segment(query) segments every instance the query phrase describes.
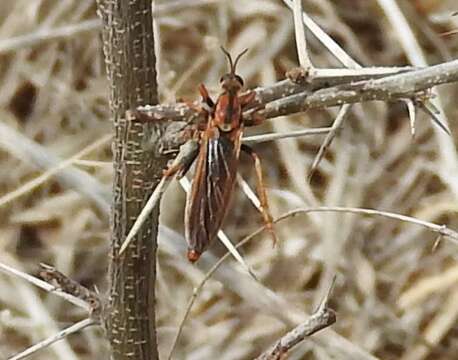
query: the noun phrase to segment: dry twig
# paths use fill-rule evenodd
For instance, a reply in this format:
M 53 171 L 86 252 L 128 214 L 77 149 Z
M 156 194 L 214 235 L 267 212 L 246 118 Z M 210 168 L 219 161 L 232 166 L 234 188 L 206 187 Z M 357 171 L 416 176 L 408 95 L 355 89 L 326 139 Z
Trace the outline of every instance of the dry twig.
M 288 352 L 296 345 L 307 337 L 308 337 L 323 329 L 328 327 L 336 322 L 336 316 L 335 311 L 328 307 L 330 298 L 335 280 L 335 276 L 333 281 L 317 310 L 303 323 L 297 326 L 297 327 L 286 334 L 269 349 L 255 359 L 258 360 L 281 360 L 286 358 Z

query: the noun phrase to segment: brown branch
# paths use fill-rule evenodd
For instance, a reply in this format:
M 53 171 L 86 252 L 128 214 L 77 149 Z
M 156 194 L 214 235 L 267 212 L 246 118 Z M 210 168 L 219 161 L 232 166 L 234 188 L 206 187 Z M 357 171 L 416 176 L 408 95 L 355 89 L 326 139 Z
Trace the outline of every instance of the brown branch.
M 125 111 L 147 104 L 156 104 L 158 100 L 156 75 L 151 0 L 97 0 L 98 12 L 102 19 L 103 29 L 104 52 L 111 92 L 110 105 L 115 135 L 113 147 L 114 157 L 114 177 L 111 239 L 110 286 L 105 323 L 108 339 L 111 345 L 113 359 L 126 359 L 149 360 L 158 359 L 155 322 L 155 277 L 158 222 L 158 207 L 153 211 L 143 227 L 136 235 L 135 240 L 122 256 L 118 256 L 119 249 L 139 213 L 160 179 L 167 160 L 151 151 L 146 151 L 142 145 L 145 131 L 151 132 L 152 144 L 160 137 L 160 130 L 157 126 L 148 128 L 137 122 L 133 123 L 125 119 Z
M 97 293 L 88 289 L 76 281 L 68 277 L 53 267 L 42 263 L 40 265 L 40 270 L 39 274 L 42 279 L 48 283 L 54 286 L 55 290 L 59 290 L 63 292 L 71 295 L 83 301 L 88 304 L 90 318 L 99 323 L 102 307 L 102 301 Z

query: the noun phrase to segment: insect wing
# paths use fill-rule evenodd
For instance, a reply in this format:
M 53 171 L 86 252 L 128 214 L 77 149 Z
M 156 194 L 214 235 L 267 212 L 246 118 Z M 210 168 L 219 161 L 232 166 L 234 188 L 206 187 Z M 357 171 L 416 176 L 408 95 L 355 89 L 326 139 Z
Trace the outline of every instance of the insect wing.
M 206 250 L 222 225 L 229 203 L 235 182 L 240 149 L 242 131 L 240 129 L 232 132 L 232 136 L 224 134 L 220 135 L 218 131 L 209 136 L 205 136 L 202 142 L 194 178 L 187 202 L 185 213 L 185 232 L 189 248 L 188 257 L 190 261 L 196 261 L 202 252 Z

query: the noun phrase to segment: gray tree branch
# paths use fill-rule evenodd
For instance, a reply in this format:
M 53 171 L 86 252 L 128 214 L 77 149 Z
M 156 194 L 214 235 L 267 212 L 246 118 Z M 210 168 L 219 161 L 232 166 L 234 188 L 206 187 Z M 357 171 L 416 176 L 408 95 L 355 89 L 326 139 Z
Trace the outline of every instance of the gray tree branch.
M 289 75 L 294 81 L 287 79 L 267 87 L 261 87 L 254 89 L 259 108 L 263 108 L 259 113 L 267 119 L 306 111 L 309 109 L 336 106 L 374 100 L 383 101 L 394 101 L 424 96 L 424 92 L 435 86 L 458 81 L 458 59 L 448 62 L 424 68 L 397 68 L 333 69 L 316 69 L 316 74 L 311 78 L 307 78 L 307 73 L 302 79 L 294 73 Z M 136 114 L 140 121 L 149 122 L 155 122 L 159 120 L 168 120 L 170 125 L 164 135 L 162 145 L 168 148 L 177 148 L 183 143 L 183 139 L 179 136 L 180 131 L 188 124 L 204 120 L 203 115 L 196 107 L 191 107 L 185 103 L 170 104 L 140 107 Z M 254 109 L 248 109 L 243 116 L 249 121 Z

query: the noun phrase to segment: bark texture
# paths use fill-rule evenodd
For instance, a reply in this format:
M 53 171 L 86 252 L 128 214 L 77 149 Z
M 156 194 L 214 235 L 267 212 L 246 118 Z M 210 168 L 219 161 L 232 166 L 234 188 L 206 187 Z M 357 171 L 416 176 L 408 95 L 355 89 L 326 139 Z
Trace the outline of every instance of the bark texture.
M 116 256 L 120 247 L 132 225 L 152 191 L 160 179 L 166 160 L 150 151 L 145 151 L 142 142 L 145 130 L 142 124 L 125 121 L 125 111 L 141 105 L 157 104 L 158 98 L 157 92 L 151 0 L 98 0 L 98 11 L 103 21 L 103 44 L 110 89 L 110 105 L 114 126 L 113 158 L 114 166 L 113 203 L 111 230 L 111 259 L 109 273 L 110 281 L 109 298 L 105 319 L 107 335 L 112 347 L 112 359 L 142 359 L 149 360 L 158 359 L 155 324 L 155 295 L 154 291 L 158 222 L 158 209 L 154 211 L 137 235 L 135 240 L 121 257 Z M 154 143 L 154 133 L 159 134 L 158 129 L 152 130 Z M 159 142 L 159 135 L 155 138 Z

